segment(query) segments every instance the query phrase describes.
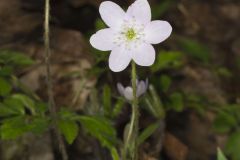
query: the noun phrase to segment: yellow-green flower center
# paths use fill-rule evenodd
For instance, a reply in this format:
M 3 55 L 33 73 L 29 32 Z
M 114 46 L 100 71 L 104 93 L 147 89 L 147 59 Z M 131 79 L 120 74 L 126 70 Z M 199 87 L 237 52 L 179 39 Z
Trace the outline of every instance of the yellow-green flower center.
M 128 40 L 132 40 L 136 37 L 136 33 L 134 29 L 133 28 L 129 28 L 131 29 L 128 29 L 126 33 L 125 34 L 125 35 L 127 39 Z

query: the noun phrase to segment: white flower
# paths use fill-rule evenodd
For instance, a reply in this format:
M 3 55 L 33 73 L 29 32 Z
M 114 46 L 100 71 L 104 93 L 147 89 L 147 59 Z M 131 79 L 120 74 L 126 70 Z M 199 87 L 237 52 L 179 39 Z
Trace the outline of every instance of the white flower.
M 125 89 L 121 83 L 118 83 L 117 86 L 119 93 L 123 96 L 128 100 L 130 101 L 133 100 L 133 91 L 132 87 L 128 86 Z M 148 78 L 146 81 L 142 81 L 138 82 L 138 79 L 136 82 L 137 88 L 136 92 L 138 93 L 136 93 L 137 97 L 139 97 L 144 94 L 147 90 L 148 86 Z
M 147 0 L 136 0 L 127 10 L 126 12 L 123 10 L 116 4 L 110 1 L 106 1 L 101 3 L 99 10 L 103 21 L 110 27 L 99 31 L 90 38 L 91 45 L 97 49 L 104 51 L 111 51 L 109 59 L 109 66 L 111 70 L 115 72 L 119 72 L 125 69 L 129 64 L 132 59 L 136 62 L 135 63 L 141 66 L 149 66 L 153 64 L 155 60 L 155 51 L 152 44 L 157 44 L 163 41 L 169 37 L 172 31 L 172 27 L 168 22 L 159 20 L 151 21 L 151 9 L 149 4 Z

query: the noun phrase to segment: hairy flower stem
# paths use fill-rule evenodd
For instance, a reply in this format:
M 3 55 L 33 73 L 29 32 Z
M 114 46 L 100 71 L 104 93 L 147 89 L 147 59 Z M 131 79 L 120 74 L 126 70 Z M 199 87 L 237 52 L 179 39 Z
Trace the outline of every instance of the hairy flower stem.
M 132 136 L 133 134 L 133 148 L 132 157 L 131 155 L 132 159 L 133 160 L 137 160 L 138 150 L 137 141 L 136 141 L 138 136 L 139 122 L 139 113 L 137 93 L 137 86 L 136 81 L 137 83 L 137 78 L 136 65 L 134 61 L 132 61 L 132 83 L 133 93 L 132 110 L 132 115 L 133 127 L 133 131 Z
M 134 61 L 132 61 L 132 71 L 131 75 L 132 81 L 133 94 L 132 107 L 132 111 L 131 120 L 129 125 L 126 139 L 124 143 L 124 145 L 122 157 L 123 160 L 137 160 L 138 158 L 138 151 L 137 140 L 136 142 L 138 135 L 139 115 L 138 106 L 138 99 L 136 93 L 137 95 L 137 86 L 136 82 L 137 80 L 136 65 Z
M 136 65 L 134 61 L 132 61 L 132 82 L 133 93 L 132 108 L 132 113 L 131 120 L 128 133 L 125 144 L 124 152 L 124 156 L 123 159 L 126 160 L 137 160 L 138 158 L 138 151 L 137 140 L 136 142 L 138 135 L 139 116 L 138 103 L 138 99 L 136 94 L 137 92 L 137 86 L 136 82 L 137 80 Z M 126 153 L 127 151 L 127 155 L 126 157 Z
M 50 13 L 50 0 L 45 0 L 45 12 L 44 31 L 44 36 L 45 54 L 46 74 L 47 88 L 49 101 L 48 99 L 48 105 L 50 113 L 53 123 L 53 131 L 57 138 L 57 144 L 58 142 L 60 152 L 63 160 L 68 160 L 68 157 L 64 143 L 64 142 L 59 131 L 57 127 L 57 112 L 56 105 L 54 100 L 53 89 L 51 74 L 51 63 L 50 56 L 51 58 L 50 41 L 49 33 L 50 31 L 49 27 Z

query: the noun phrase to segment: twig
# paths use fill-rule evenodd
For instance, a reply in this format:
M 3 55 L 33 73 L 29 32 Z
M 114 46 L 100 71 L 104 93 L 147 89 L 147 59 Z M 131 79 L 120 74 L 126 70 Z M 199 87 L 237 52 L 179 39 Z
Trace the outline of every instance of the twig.
M 51 63 L 50 56 L 51 58 L 50 41 L 49 35 L 50 31 L 49 27 L 50 11 L 50 0 L 45 0 L 45 12 L 44 31 L 45 29 L 44 36 L 45 54 L 46 73 L 47 88 L 48 94 L 48 105 L 50 113 L 50 115 L 53 121 L 53 130 L 57 137 L 57 140 L 59 147 L 60 152 L 63 160 L 68 160 L 68 157 L 67 152 L 65 147 L 64 142 L 59 131 L 57 127 L 57 112 L 55 103 L 54 98 L 52 81 L 51 74 Z

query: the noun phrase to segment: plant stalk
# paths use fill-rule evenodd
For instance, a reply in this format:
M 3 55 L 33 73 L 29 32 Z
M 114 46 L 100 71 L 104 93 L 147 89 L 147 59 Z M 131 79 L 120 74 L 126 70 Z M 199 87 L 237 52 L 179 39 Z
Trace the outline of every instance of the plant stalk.
M 133 131 L 132 135 L 133 139 L 133 151 L 131 156 L 131 160 L 137 160 L 138 158 L 138 150 L 137 141 L 139 126 L 139 110 L 138 105 L 137 88 L 137 78 L 136 65 L 134 61 L 132 61 L 132 83 L 133 93 L 132 110 L 132 115 Z
M 139 125 L 139 116 L 137 90 L 137 86 L 136 82 L 137 80 L 136 65 L 134 61 L 132 61 L 132 68 L 131 77 L 133 93 L 132 108 L 132 112 L 131 119 L 130 123 L 126 140 L 124 145 L 123 156 L 123 160 L 137 160 L 138 158 L 138 150 L 137 141 Z
M 46 73 L 46 77 L 48 96 L 48 105 L 50 113 L 50 115 L 53 121 L 53 131 L 57 138 L 57 141 L 61 155 L 63 160 L 68 160 L 68 157 L 65 145 L 61 135 L 57 127 L 57 111 L 55 102 L 54 98 L 52 81 L 51 74 L 51 59 L 50 40 L 50 35 L 49 37 L 50 31 L 49 27 L 50 15 L 50 0 L 45 0 L 45 11 L 44 30 L 44 37 L 45 55 Z

